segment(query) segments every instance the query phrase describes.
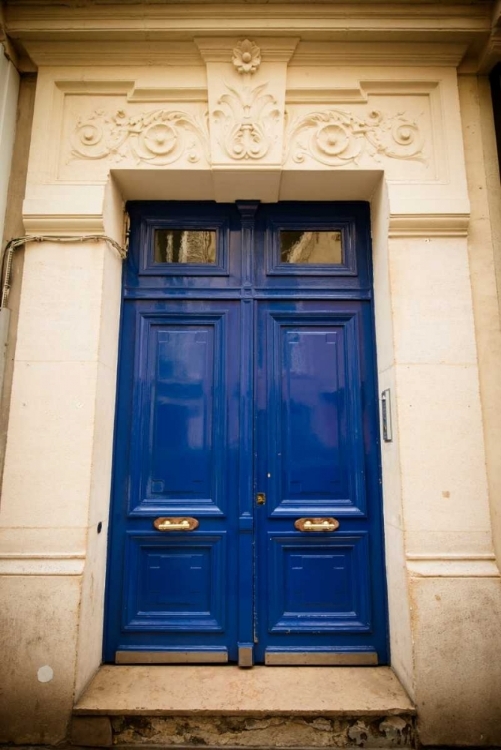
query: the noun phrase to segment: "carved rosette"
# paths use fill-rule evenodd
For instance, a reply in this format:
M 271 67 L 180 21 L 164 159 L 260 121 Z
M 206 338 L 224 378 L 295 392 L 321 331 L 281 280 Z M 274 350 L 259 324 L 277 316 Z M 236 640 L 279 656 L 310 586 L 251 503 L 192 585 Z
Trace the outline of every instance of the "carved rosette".
M 417 122 L 406 117 L 403 112 L 388 117 L 378 110 L 372 110 L 364 117 L 359 117 L 351 113 L 336 109 L 323 112 L 315 112 L 296 119 L 289 125 L 286 140 L 290 154 L 295 162 L 302 163 L 308 156 L 321 163 L 331 167 L 340 166 L 351 162 L 356 164 L 363 153 L 367 153 L 378 162 L 382 156 L 396 159 L 426 161 L 423 153 L 424 139 Z
M 71 139 L 73 158 L 96 159 L 111 158 L 118 163 L 132 154 L 137 163 L 145 162 L 158 166 L 164 166 L 172 163 L 184 156 L 190 162 L 197 162 L 204 154 L 208 159 L 208 135 L 206 121 L 202 121 L 184 112 L 161 109 L 153 112 L 130 116 L 120 109 L 115 115 L 110 115 L 101 110 L 97 110 L 86 119 L 80 118 L 77 123 Z
M 258 69 L 261 63 L 261 52 L 259 47 L 254 43 L 247 39 L 246 40 L 240 41 L 234 49 L 233 52 L 232 63 L 240 74 L 254 74 Z
M 269 84 L 265 83 L 254 87 L 245 85 L 239 92 L 225 83 L 228 93 L 222 95 L 218 100 L 218 108 L 212 113 L 213 123 L 218 132 L 218 140 L 220 144 L 231 158 L 237 160 L 258 160 L 264 157 L 278 137 L 278 129 L 280 122 L 280 113 L 276 99 L 270 94 L 264 93 Z

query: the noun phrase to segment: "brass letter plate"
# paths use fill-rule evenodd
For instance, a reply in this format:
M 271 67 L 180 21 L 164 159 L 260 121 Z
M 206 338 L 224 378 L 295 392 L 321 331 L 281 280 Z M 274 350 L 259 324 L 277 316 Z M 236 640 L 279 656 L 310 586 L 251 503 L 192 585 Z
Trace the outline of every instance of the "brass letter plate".
M 322 517 L 318 518 L 300 518 L 295 521 L 294 525 L 297 530 L 304 532 L 332 532 L 339 528 L 339 521 L 331 517 Z
M 160 531 L 191 531 L 195 529 L 199 526 L 199 522 L 197 519 L 190 517 L 159 517 L 153 523 L 155 528 Z

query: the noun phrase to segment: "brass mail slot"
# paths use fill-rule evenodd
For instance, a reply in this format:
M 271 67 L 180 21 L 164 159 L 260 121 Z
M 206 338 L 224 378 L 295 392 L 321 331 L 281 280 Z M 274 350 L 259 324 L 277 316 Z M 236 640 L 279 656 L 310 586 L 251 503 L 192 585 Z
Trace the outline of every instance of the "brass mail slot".
M 339 521 L 331 517 L 322 517 L 318 518 L 300 518 L 295 521 L 294 525 L 297 530 L 305 532 L 332 532 L 339 528 Z
M 199 522 L 197 519 L 190 517 L 162 517 L 155 519 L 153 524 L 156 529 L 160 531 L 191 531 L 195 529 L 199 526 Z

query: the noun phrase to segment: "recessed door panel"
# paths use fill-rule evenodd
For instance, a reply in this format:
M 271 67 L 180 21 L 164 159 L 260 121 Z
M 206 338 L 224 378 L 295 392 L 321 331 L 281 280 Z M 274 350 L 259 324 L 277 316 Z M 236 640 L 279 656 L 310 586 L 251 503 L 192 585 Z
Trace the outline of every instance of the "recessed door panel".
M 280 534 L 269 533 L 269 564 L 268 593 L 269 629 L 270 633 L 303 634 L 369 631 L 370 599 L 368 568 L 367 535 L 339 533 L 317 539 L 289 532 Z
M 283 332 L 282 392 L 281 396 L 282 420 L 282 441 L 284 448 L 282 459 L 282 468 L 284 499 L 290 501 L 312 499 L 334 502 L 346 483 L 346 472 L 340 457 L 341 440 L 340 429 L 341 393 L 338 361 L 339 331 L 326 332 L 312 327 L 308 330 L 292 328 Z
M 201 501 L 211 498 L 214 494 L 211 480 L 214 445 L 213 425 L 214 405 L 213 392 L 222 389 L 219 382 L 215 389 L 214 356 L 214 326 L 186 327 L 162 327 L 156 337 L 154 384 L 151 395 L 151 416 L 147 438 L 150 458 L 149 496 L 156 495 L 171 501 L 188 498 Z
M 159 537 L 153 533 L 129 536 L 126 552 L 127 567 L 124 584 L 127 607 L 124 613 L 123 629 L 127 631 L 150 629 L 183 633 L 224 632 L 226 606 L 226 554 L 225 533 L 215 534 L 194 534 L 187 538 L 180 534 L 169 534 L 167 538 Z M 130 586 L 133 580 L 136 585 Z
M 182 314 L 142 315 L 140 320 L 142 347 L 137 388 L 138 430 L 133 435 L 133 449 L 142 456 L 133 477 L 135 491 L 131 495 L 132 511 L 136 513 L 153 509 L 159 512 L 200 512 L 224 513 L 226 499 L 226 468 L 228 464 L 228 445 L 226 426 L 228 421 L 227 372 L 228 344 L 225 331 L 227 327 L 226 312 L 205 316 L 192 311 Z
M 261 412 L 262 430 L 266 443 L 268 467 L 266 481 L 269 497 L 268 510 L 276 515 L 291 514 L 325 515 L 330 513 L 363 515 L 367 507 L 363 467 L 363 442 L 359 360 L 357 355 L 358 319 L 359 311 L 341 304 L 328 307 L 313 303 L 297 306 L 293 303 L 262 303 L 259 314 L 259 330 L 263 331 L 260 367 L 266 370 L 266 392 L 261 395 Z

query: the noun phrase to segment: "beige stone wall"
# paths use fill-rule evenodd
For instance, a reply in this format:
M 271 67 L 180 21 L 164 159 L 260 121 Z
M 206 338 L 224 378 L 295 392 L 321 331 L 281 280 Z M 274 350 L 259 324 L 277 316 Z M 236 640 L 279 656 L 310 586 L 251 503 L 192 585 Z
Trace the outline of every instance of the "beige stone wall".
M 471 207 L 471 217 L 469 237 L 469 254 L 482 403 L 485 445 L 488 474 L 493 537 L 498 563 L 501 559 L 501 463 L 499 459 L 501 440 L 501 379 L 499 375 L 501 368 L 500 284 L 501 280 L 501 190 L 489 84 L 488 79 L 474 76 L 463 76 L 459 79 L 466 166 Z
M 231 61 L 236 40 L 200 38 L 190 64 L 113 66 L 49 65 L 39 70 L 24 219 L 28 231 L 74 235 L 104 231 L 122 242 L 123 199 L 371 200 L 372 209 L 379 386 L 393 391 L 394 442 L 382 445 L 384 504 L 392 665 L 418 706 L 423 741 L 429 744 L 494 744 L 501 741 L 494 689 L 499 685 L 501 585 L 493 549 L 496 425 L 486 414 L 497 403 L 489 331 L 497 329 L 492 226 L 487 237 L 484 213 L 493 208 L 478 198 L 473 179 L 488 185 L 484 160 L 468 128 L 480 120 L 480 106 L 471 93 L 472 80 L 461 83 L 461 109 L 454 66 L 430 62 L 425 68 L 409 64 L 343 66 L 321 45 L 304 49 L 294 37 L 259 38 L 263 62 L 254 73 L 240 73 Z M 120 294 L 121 260 L 104 241 L 60 245 L 46 241 L 26 249 L 0 516 L 5 601 L 8 668 L 2 740 L 23 742 L 62 740 L 72 703 L 100 663 Z M 254 152 L 244 137 L 233 137 L 246 124 L 260 133 Z M 460 116 L 464 116 L 466 153 L 463 147 Z M 469 197 L 474 221 L 468 231 Z
M 2 248 L 12 237 L 20 237 L 25 233 L 22 216 L 22 207 L 25 194 L 36 84 L 36 75 L 28 75 L 21 77 L 17 105 L 16 135 L 12 158 L 12 167 L 10 175 L 7 198 L 7 207 L 2 242 Z M 21 245 L 16 251 L 13 259 L 10 291 L 8 305 L 10 316 L 9 333 L 5 355 L 5 367 L 3 375 L 3 386 L 0 409 L 0 477 L 3 473 L 4 461 L 10 403 L 14 356 L 17 337 L 17 325 L 24 254 L 24 249 Z

